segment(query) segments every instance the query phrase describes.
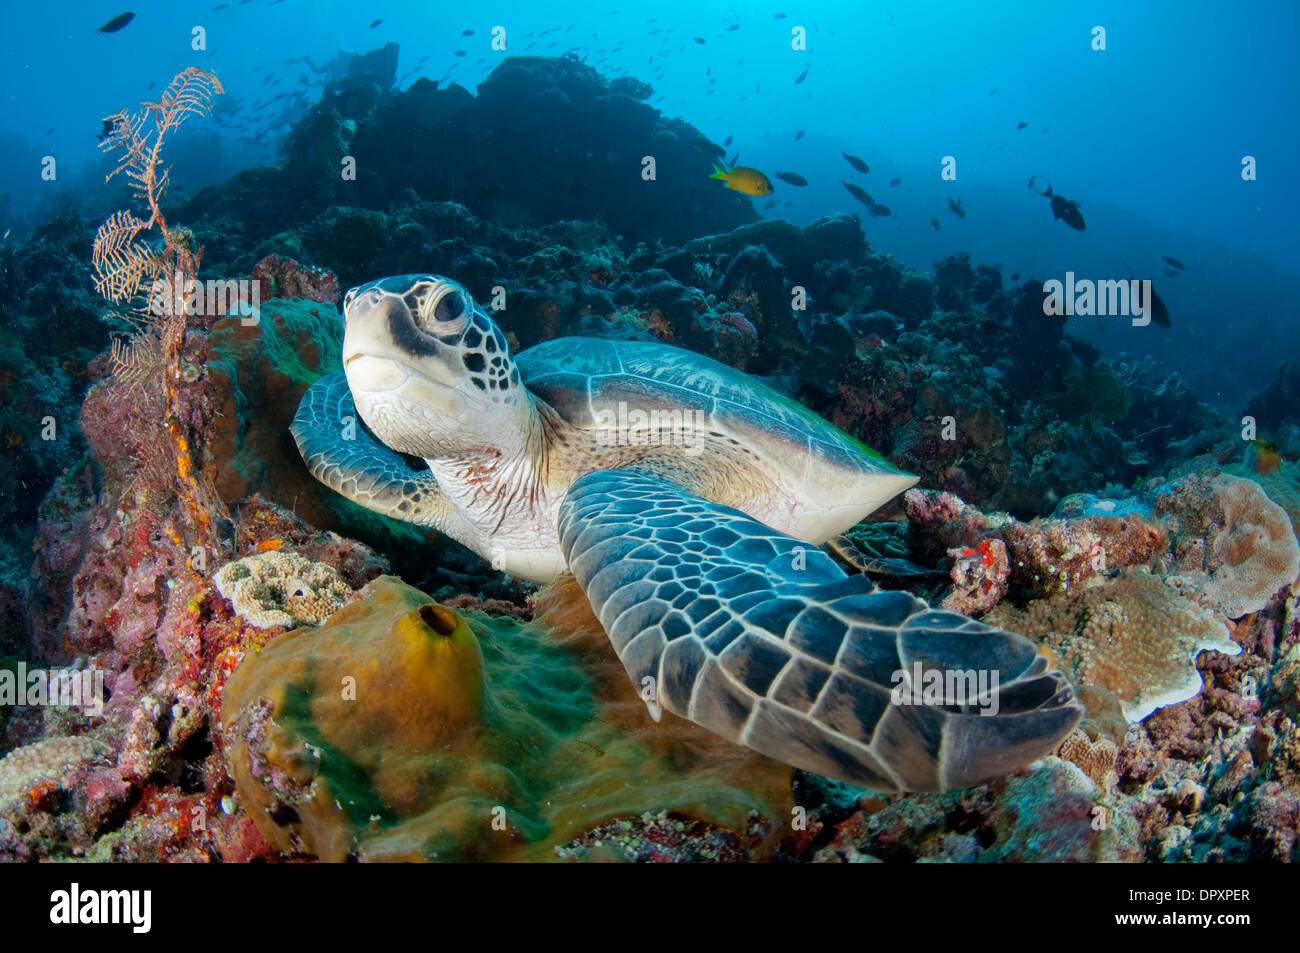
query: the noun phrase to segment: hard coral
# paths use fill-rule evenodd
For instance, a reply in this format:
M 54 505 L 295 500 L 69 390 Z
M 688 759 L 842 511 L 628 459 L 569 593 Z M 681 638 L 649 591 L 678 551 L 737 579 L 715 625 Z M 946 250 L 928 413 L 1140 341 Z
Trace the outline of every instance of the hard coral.
M 1129 721 L 1140 721 L 1156 709 L 1195 697 L 1203 683 L 1194 661 L 1202 649 L 1213 649 L 1232 656 L 1242 651 L 1213 612 L 1183 597 L 1158 578 L 1144 573 L 1126 573 L 1112 580 L 1072 588 L 1030 603 L 1023 613 L 1003 603 L 985 619 L 1032 637 L 1051 651 L 1074 684 L 1104 688 L 1118 698 Z
M 257 627 L 264 628 L 275 626 L 320 625 L 342 606 L 352 591 L 333 567 L 325 563 L 313 562 L 294 553 L 270 550 L 250 555 L 221 567 L 212 578 L 220 594 L 230 601 L 236 613 Z

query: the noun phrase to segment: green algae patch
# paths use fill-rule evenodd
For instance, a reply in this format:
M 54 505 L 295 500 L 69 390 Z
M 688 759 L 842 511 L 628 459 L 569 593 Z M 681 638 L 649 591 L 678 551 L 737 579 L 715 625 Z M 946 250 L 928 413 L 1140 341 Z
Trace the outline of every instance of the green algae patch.
M 294 629 L 245 659 L 226 686 L 221 720 L 223 752 L 241 802 L 276 849 L 327 860 L 554 860 L 556 848 L 608 820 L 660 811 L 679 813 L 747 835 L 757 811 L 770 834 L 789 816 L 789 770 L 678 719 L 652 722 L 609 647 L 575 585 L 546 591 L 551 619 L 527 623 L 446 609 L 392 576 L 376 580 L 319 628 Z

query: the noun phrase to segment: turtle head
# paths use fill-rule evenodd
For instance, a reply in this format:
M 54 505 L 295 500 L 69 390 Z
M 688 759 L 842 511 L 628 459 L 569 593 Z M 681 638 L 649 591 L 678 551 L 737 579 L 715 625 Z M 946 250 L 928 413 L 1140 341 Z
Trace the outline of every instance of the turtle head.
M 360 415 L 377 437 L 391 448 L 428 459 L 452 456 L 499 445 L 502 436 L 518 430 L 518 415 L 531 411 L 531 403 L 502 332 L 460 284 L 438 275 L 391 276 L 349 290 L 344 300 L 345 333 L 342 354 L 345 375 Z

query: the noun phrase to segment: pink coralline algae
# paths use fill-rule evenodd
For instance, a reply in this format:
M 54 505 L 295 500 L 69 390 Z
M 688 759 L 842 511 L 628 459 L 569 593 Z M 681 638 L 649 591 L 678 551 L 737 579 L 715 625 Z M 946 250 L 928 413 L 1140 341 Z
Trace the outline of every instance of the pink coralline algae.
M 303 265 L 294 259 L 272 254 L 261 260 L 254 266 L 251 277 L 260 284 L 260 294 L 262 302 L 271 298 L 301 298 L 322 302 L 339 303 L 341 296 L 338 279 L 332 271 Z

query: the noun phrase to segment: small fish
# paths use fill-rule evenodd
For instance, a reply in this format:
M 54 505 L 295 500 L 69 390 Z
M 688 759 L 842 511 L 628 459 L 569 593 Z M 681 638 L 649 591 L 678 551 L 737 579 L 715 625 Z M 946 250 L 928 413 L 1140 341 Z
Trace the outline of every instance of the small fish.
M 842 181 L 842 185 L 848 190 L 851 195 L 869 209 L 876 204 L 870 195 L 862 188 L 854 184 Z
M 1171 318 L 1167 307 L 1155 291 L 1153 282 L 1150 286 L 1151 300 L 1149 304 L 1151 322 L 1162 328 L 1169 328 L 1171 324 Z M 1142 297 L 1143 284 L 1135 280 L 1133 271 L 1130 265 L 1129 269 L 1130 281 L 1135 283 L 1132 295 L 1131 308 L 1136 313 L 1146 310 L 1147 305 L 1143 302 Z
M 1181 274 L 1180 270 L 1171 265 L 1167 264 L 1164 267 L 1164 272 L 1167 277 L 1177 277 Z
M 758 197 L 766 196 L 772 194 L 773 187 L 770 181 L 761 171 L 748 167 L 735 167 L 725 170 L 715 164 L 714 171 L 709 178 L 724 180 L 725 188 Z
M 706 39 L 699 37 L 693 37 L 695 43 L 703 45 L 707 43 Z
M 56 127 L 51 127 L 47 130 L 46 135 L 50 135 L 51 134 L 55 131 Z
M 1168 256 L 1162 256 L 1163 261 L 1172 267 L 1180 271 L 1182 270 L 1186 270 L 1187 266 L 1178 259 Z
M 1050 198 L 1054 221 L 1060 219 L 1070 227 L 1080 231 L 1086 230 L 1086 225 L 1077 201 L 1069 200 L 1054 192 L 1049 181 L 1047 192 L 1038 192 L 1034 187 L 1034 182 L 1037 176 L 1032 176 L 1029 182 L 1029 188 L 1038 194 Z
M 798 85 L 802 83 L 807 77 L 810 69 L 810 65 L 794 80 L 794 85 Z
M 111 134 L 114 124 L 112 120 L 108 119 L 102 119 L 103 125 L 101 133 L 98 134 L 97 139 L 99 142 L 103 142 Z
M 1010 276 L 1010 280 L 1014 281 L 1018 281 L 1020 279 L 1020 275 L 1018 273 L 1014 273 Z
M 463 50 L 458 50 L 453 53 L 457 57 L 463 57 L 467 55 L 467 51 Z
M 901 177 L 898 177 L 891 180 L 889 184 L 892 187 L 896 187 L 900 186 L 902 181 Z
M 729 159 L 727 164 L 729 167 L 733 167 L 737 165 L 739 156 L 738 152 Z
M 886 217 L 892 214 L 890 209 L 886 206 L 879 204 L 869 207 L 869 213 L 874 217 Z
M 108 34 L 118 32 L 124 28 L 134 19 L 135 15 L 133 12 L 125 12 L 111 19 L 96 31 L 97 33 Z
M 740 29 L 740 24 L 731 24 L 727 29 L 730 33 L 730 31 L 735 31 Z
M 998 91 L 998 88 L 993 88 L 995 89 L 991 89 L 987 95 L 991 96 L 995 95 Z
M 778 20 L 786 18 L 786 14 L 782 12 L 777 12 L 779 13 L 774 14 L 774 19 L 778 19 Z
M 963 199 L 959 198 L 955 200 L 949 198 L 947 201 L 950 209 L 957 217 L 964 219 L 966 214 L 963 204 Z
M 797 187 L 806 187 L 809 183 L 804 177 L 792 172 L 779 171 L 775 174 L 777 178 L 790 184 Z
M 769 200 L 765 203 L 764 208 L 765 210 L 769 210 L 777 206 L 776 200 Z
M 382 18 L 377 18 L 370 23 L 369 28 L 374 29 L 380 26 L 383 22 Z
M 932 216 L 929 220 L 930 224 L 935 231 L 939 231 L 941 227 L 939 220 Z
M 795 140 L 797 141 L 802 139 L 805 134 L 806 130 L 800 130 L 796 131 Z
M 475 34 L 475 31 L 472 29 L 466 29 L 461 32 L 461 36 L 471 36 Z
M 217 5 L 212 8 L 214 12 L 215 11 L 225 9 L 229 7 L 229 3 L 223 3 Z
M 735 136 L 729 135 L 726 139 L 723 144 L 724 147 L 729 147 Z
M 1020 121 L 1017 125 L 1017 131 L 1022 130 L 1030 124 L 1026 121 Z
M 842 152 L 842 155 L 855 170 L 861 173 L 870 174 L 869 166 L 859 157 Z

